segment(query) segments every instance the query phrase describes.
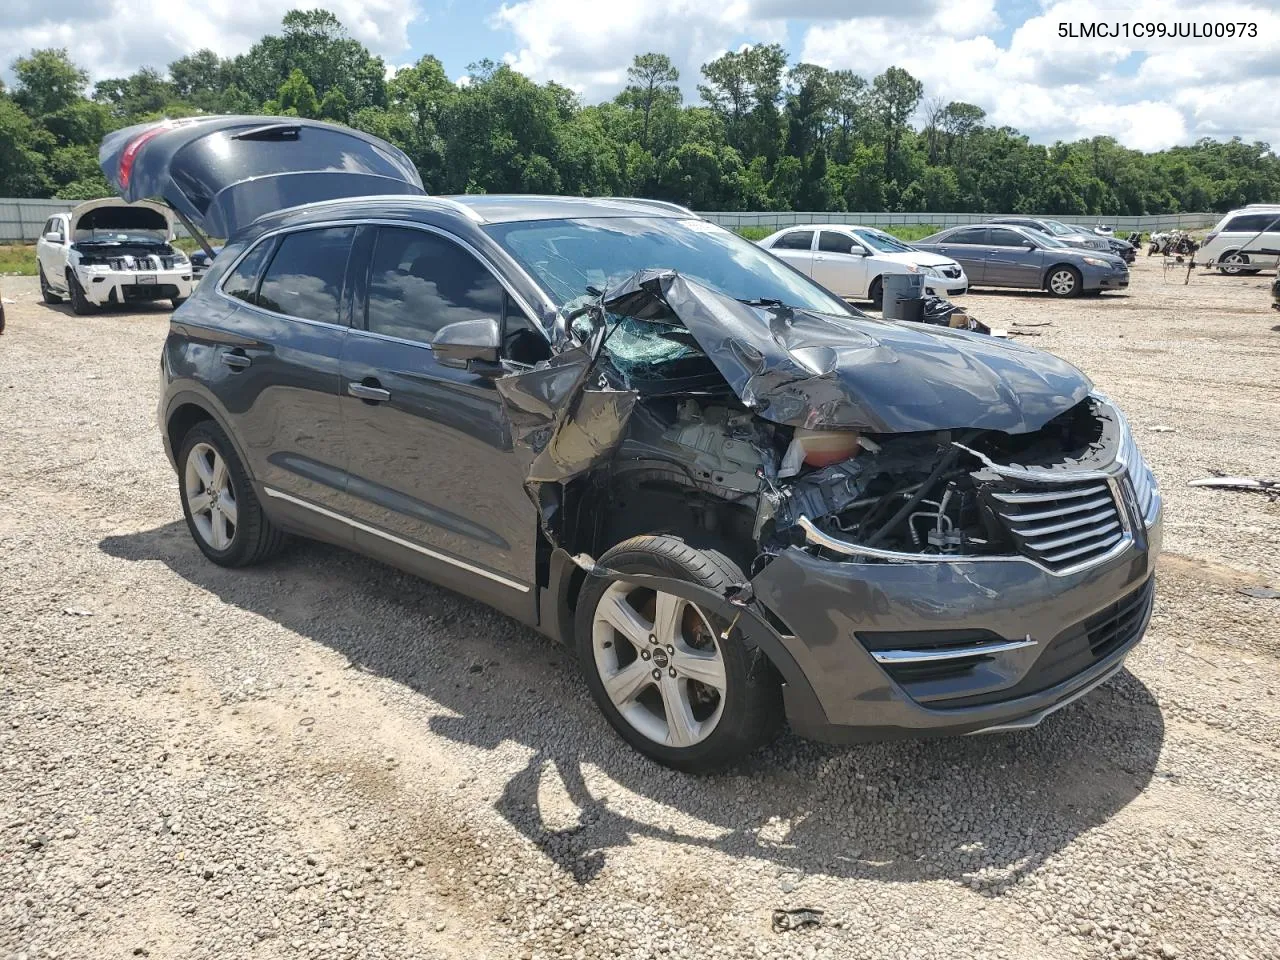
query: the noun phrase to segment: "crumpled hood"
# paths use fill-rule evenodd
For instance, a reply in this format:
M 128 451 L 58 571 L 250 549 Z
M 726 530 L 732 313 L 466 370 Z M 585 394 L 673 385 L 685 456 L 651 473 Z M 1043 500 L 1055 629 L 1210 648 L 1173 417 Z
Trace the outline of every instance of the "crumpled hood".
M 638 273 L 606 293 L 604 306 L 610 313 L 685 327 L 744 404 L 764 419 L 791 426 L 856 429 L 877 434 L 952 429 L 988 429 L 1013 433 L 1032 432 L 1088 396 L 1092 382 L 1071 364 L 1045 352 L 977 334 L 915 324 L 889 322 L 859 315 L 841 317 L 782 307 L 750 307 L 672 271 L 650 270 Z

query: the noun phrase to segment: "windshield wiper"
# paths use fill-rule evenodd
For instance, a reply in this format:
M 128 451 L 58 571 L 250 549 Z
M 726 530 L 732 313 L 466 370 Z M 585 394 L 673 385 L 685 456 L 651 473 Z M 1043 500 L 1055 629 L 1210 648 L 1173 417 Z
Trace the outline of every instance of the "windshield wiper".
M 739 302 L 745 305 L 755 307 L 770 307 L 781 308 L 787 306 L 784 302 L 775 298 L 737 298 Z

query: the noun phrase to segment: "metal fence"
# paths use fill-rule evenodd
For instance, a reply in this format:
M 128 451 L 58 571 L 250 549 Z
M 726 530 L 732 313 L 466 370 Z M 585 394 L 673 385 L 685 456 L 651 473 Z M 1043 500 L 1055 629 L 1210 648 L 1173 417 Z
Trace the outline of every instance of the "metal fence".
M 881 212 L 702 212 L 701 215 L 727 228 L 758 227 L 772 230 L 799 224 L 822 223 L 858 224 L 867 226 L 888 227 L 896 225 L 932 225 L 939 228 L 983 222 L 997 215 L 977 213 Z M 1212 226 L 1220 219 L 1221 213 L 1182 213 L 1144 216 L 1092 216 L 1050 215 L 1054 219 L 1091 228 L 1099 224 L 1109 225 L 1118 233 L 1172 229 L 1195 229 Z
M 705 212 L 700 215 L 728 228 L 763 227 L 771 230 L 802 223 L 845 223 L 884 227 L 909 224 L 924 224 L 942 227 L 983 222 L 993 215 L 972 213 L 798 212 Z M 52 199 L 0 199 L 0 242 L 35 241 L 41 234 L 45 221 L 54 214 L 71 210 L 78 202 Z M 1090 227 L 1104 222 L 1120 232 L 1158 230 L 1174 228 L 1194 229 L 1211 226 L 1221 217 L 1217 213 L 1184 213 L 1135 217 L 1086 217 L 1055 215 L 1055 219 Z M 186 231 L 176 224 L 177 235 L 184 236 Z
M 50 199 L 32 199 L 0 198 L 0 242 L 34 242 L 41 237 L 46 220 L 55 214 L 69 212 L 81 201 Z M 180 223 L 175 223 L 176 236 L 186 236 L 187 232 Z

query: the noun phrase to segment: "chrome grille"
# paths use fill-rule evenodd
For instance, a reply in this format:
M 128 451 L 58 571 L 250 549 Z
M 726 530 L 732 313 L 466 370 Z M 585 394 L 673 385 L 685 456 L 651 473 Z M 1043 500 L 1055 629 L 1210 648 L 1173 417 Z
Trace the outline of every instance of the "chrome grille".
M 1127 534 L 1108 482 L 1102 478 L 1070 483 L 1020 486 L 1015 491 L 990 493 L 996 504 L 996 510 L 1024 554 L 1055 570 L 1076 566 L 1101 557 L 1117 545 Z
M 941 272 L 945 277 L 954 279 L 959 278 L 961 271 L 958 266 L 946 266 L 941 268 Z

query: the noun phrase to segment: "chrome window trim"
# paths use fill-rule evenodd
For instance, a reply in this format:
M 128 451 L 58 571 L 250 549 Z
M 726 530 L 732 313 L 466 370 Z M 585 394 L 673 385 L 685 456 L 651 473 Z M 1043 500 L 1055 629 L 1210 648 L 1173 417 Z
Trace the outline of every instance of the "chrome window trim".
M 236 305 L 249 307 L 274 317 L 338 329 L 366 333 L 373 333 L 362 328 L 343 324 L 334 324 L 277 312 L 230 295 L 223 288 L 243 259 L 261 244 L 275 237 L 311 230 L 347 226 L 385 226 L 419 230 L 440 236 L 457 244 L 477 258 L 524 311 L 534 325 L 550 343 L 551 338 L 542 321 L 543 312 L 536 311 L 523 296 L 515 290 L 489 257 L 463 238 L 436 226 L 415 221 L 381 218 L 362 217 L 358 219 L 340 219 L 280 227 L 263 234 L 238 255 L 226 269 L 215 290 L 218 295 Z M 504 251 L 508 264 L 520 273 L 534 288 L 543 294 L 545 310 L 556 311 L 542 288 Z M 398 338 L 389 338 L 402 342 L 431 347 L 429 343 Z
M 366 532 L 422 554 L 487 578 L 523 593 L 529 592 L 529 585 L 402 538 L 345 515 L 264 485 L 263 490 L 268 497 L 282 500 L 310 510 L 359 530 Z

